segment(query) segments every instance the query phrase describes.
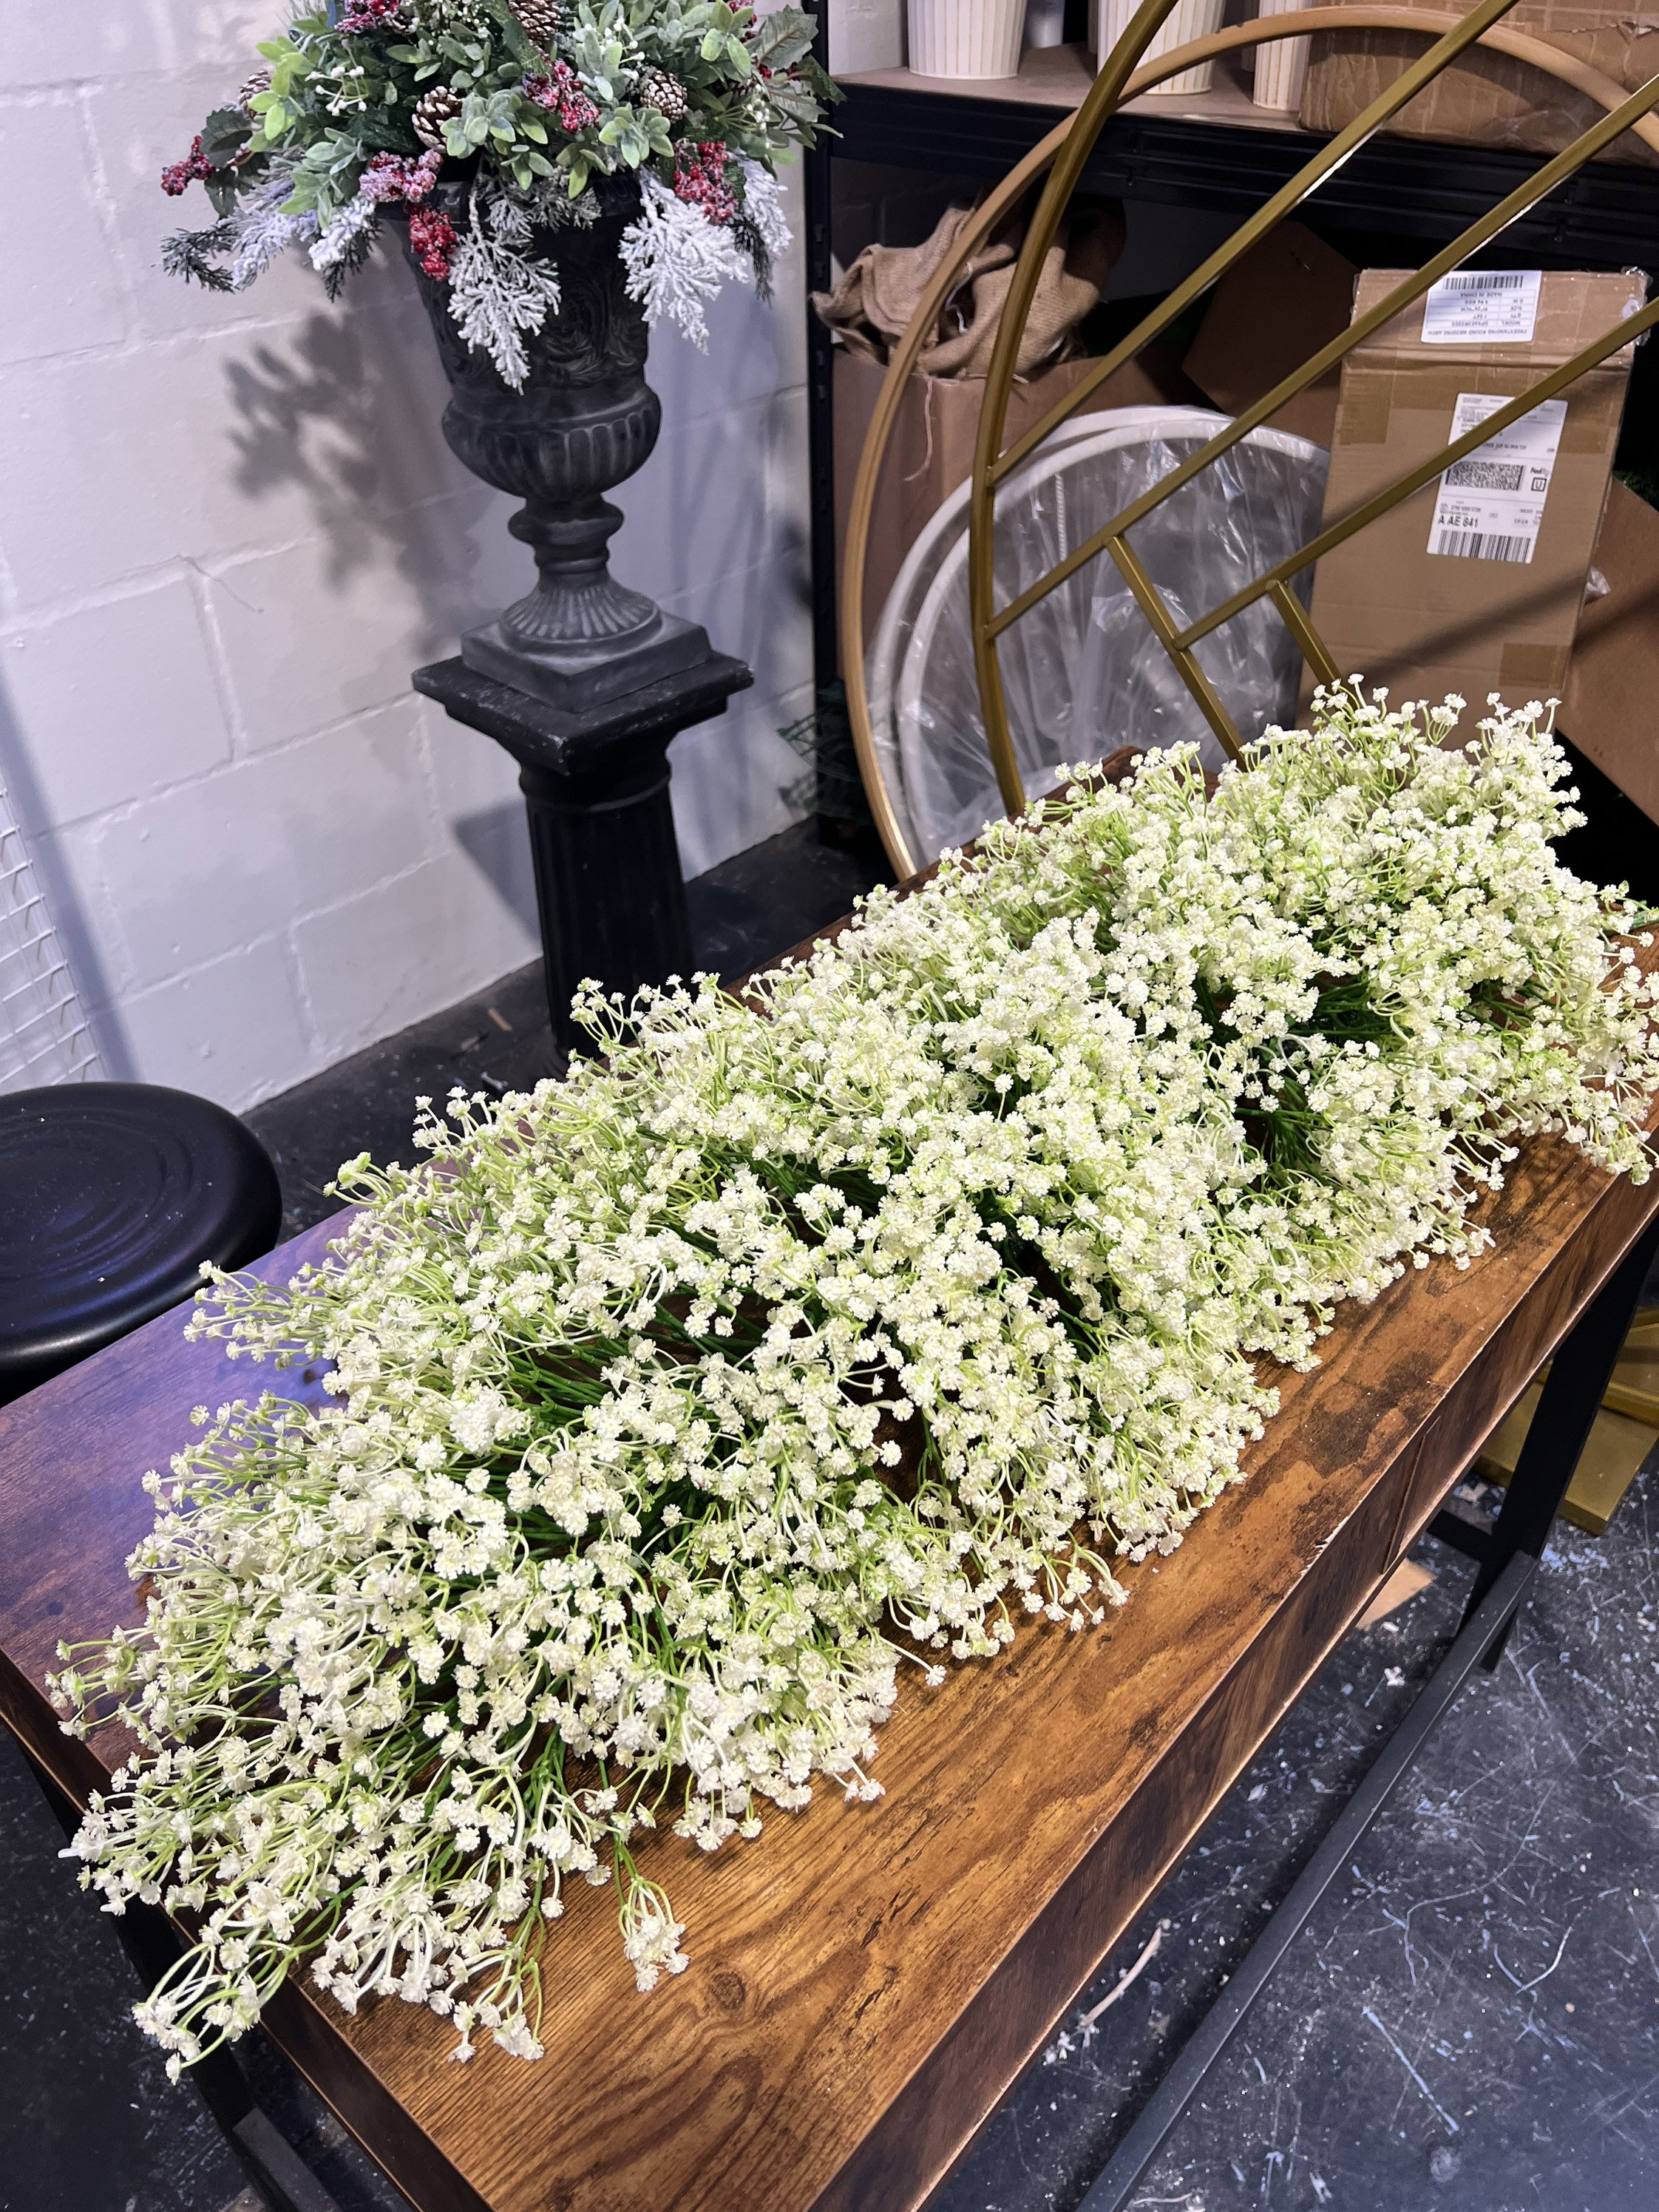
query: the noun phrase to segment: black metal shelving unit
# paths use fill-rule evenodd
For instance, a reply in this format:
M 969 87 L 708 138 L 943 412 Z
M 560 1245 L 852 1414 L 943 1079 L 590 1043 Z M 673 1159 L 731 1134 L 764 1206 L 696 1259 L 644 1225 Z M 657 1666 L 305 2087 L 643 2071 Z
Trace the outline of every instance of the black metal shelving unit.
M 1086 188 L 1121 197 L 1246 216 L 1291 179 L 1326 138 L 1298 129 L 1231 125 L 1131 111 L 1106 124 L 1084 179 Z M 1449 238 L 1541 167 L 1542 156 L 1382 136 L 1359 150 L 1306 204 L 1305 216 L 1334 228 L 1382 228 L 1431 238 Z M 953 95 L 854 82 L 836 112 L 829 159 L 852 159 L 987 179 L 1002 175 L 1062 118 L 1066 110 L 978 96 Z M 1509 247 L 1586 266 L 1618 267 L 1659 252 L 1659 170 L 1603 162 L 1589 165 L 1506 234 Z
M 835 131 L 805 161 L 808 279 L 814 290 L 830 286 L 833 165 L 845 160 L 989 181 L 1004 174 L 1066 115 L 1066 107 L 850 81 L 831 120 Z M 1291 179 L 1325 139 L 1304 130 L 1193 120 L 1134 108 L 1107 123 L 1084 178 L 1085 189 L 1124 198 L 1246 216 Z M 1359 150 L 1298 211 L 1298 219 L 1332 234 L 1386 234 L 1429 241 L 1449 240 L 1530 176 L 1546 158 L 1496 149 L 1458 147 L 1382 136 Z M 1510 229 L 1484 259 L 1558 267 L 1659 269 L 1659 169 L 1602 161 L 1589 166 Z M 836 676 L 831 342 L 809 310 L 809 397 L 816 668 L 821 684 Z

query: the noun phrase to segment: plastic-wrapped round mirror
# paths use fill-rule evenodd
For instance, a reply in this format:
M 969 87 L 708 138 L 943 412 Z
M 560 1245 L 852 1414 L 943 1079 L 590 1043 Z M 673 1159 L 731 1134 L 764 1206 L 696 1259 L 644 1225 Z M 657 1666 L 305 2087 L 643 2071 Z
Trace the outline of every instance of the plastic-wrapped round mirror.
M 1003 811 L 981 717 L 969 621 L 967 484 L 939 509 L 913 547 L 889 597 L 866 664 L 872 737 L 896 818 L 918 866 L 969 839 Z M 1002 677 L 1018 764 L 1028 792 L 1048 788 L 1063 765 L 1099 758 L 1122 745 L 1199 741 L 1206 766 L 1220 766 L 1222 749 L 1108 555 L 1080 568 L 1009 631 L 1001 645 Z M 1132 545 L 1175 617 L 1185 621 L 1217 605 L 1310 538 L 1318 530 L 1328 456 L 1323 447 L 1282 433 L 1259 429 L 1150 514 L 1133 532 Z M 1200 409 L 1139 407 L 1081 416 L 1061 427 L 997 494 L 995 599 L 1006 605 L 1223 426 L 1224 418 Z M 1260 601 L 1200 644 L 1196 657 L 1244 737 L 1294 716 L 1302 657 L 1276 611 Z

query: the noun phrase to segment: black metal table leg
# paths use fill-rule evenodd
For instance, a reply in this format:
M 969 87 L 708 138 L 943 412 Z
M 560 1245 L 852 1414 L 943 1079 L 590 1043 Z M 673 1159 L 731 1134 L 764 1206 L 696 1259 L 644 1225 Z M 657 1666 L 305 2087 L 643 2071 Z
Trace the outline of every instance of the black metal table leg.
M 1517 1553 L 1540 1557 L 1606 1392 L 1659 1243 L 1659 1215 L 1656 1217 L 1571 1328 L 1555 1354 L 1501 1509 L 1481 1552 L 1480 1565 L 1463 1619 L 1468 1622 Z M 1485 1660 L 1489 1669 L 1498 1664 L 1509 1633 L 1507 1626 Z
M 241 2167 L 271 2212 L 340 2212 L 337 2203 L 255 2102 L 241 2069 L 228 2048 L 220 2047 L 191 2067 L 185 2076 L 196 2088 Z M 113 1928 L 143 1985 L 152 1987 L 179 1957 L 182 1944 L 161 1910 L 133 1902 L 121 1915 L 111 1917 Z M 72 1838 L 80 1825 L 80 1811 L 25 1746 L 19 1746 L 65 1837 Z

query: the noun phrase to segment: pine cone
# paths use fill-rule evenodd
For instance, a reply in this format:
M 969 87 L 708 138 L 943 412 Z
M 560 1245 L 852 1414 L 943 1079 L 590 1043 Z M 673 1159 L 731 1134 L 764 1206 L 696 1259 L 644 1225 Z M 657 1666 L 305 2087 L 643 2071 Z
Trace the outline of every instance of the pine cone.
M 267 68 L 254 72 L 241 87 L 236 96 L 236 106 L 245 112 L 252 115 L 252 102 L 256 95 L 270 89 L 271 86 L 271 73 Z
M 665 71 L 652 67 L 641 70 L 635 86 L 637 104 L 654 108 L 670 123 L 683 118 L 688 111 L 688 96 L 684 85 Z
M 424 147 L 441 151 L 445 149 L 444 124 L 460 112 L 463 104 L 462 97 L 447 86 L 434 86 L 426 92 L 415 106 L 411 119 L 415 133 Z
M 544 52 L 552 52 L 558 35 L 565 25 L 566 11 L 561 0 L 510 0 L 514 11 L 526 33 Z

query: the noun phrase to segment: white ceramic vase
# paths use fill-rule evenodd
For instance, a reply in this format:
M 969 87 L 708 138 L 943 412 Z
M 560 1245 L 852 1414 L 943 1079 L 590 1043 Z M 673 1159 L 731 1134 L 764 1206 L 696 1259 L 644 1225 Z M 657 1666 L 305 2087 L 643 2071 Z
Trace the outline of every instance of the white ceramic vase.
M 1193 40 L 1212 33 L 1221 28 L 1227 0 L 1178 0 L 1178 4 L 1154 37 L 1141 59 L 1150 62 Z M 1102 65 L 1136 13 L 1140 0 L 1091 0 L 1097 68 Z M 1207 63 L 1183 71 L 1154 88 L 1152 96 L 1189 95 L 1209 89 L 1214 64 Z
M 941 78 L 997 79 L 1018 75 L 1026 0 L 908 0 L 908 66 L 915 75 Z
M 1299 110 L 1308 69 L 1311 41 L 1306 38 L 1280 40 L 1258 46 L 1255 50 L 1254 102 L 1258 107 L 1291 112 Z M 1313 0 L 1259 0 L 1257 13 L 1262 17 L 1303 11 Z

